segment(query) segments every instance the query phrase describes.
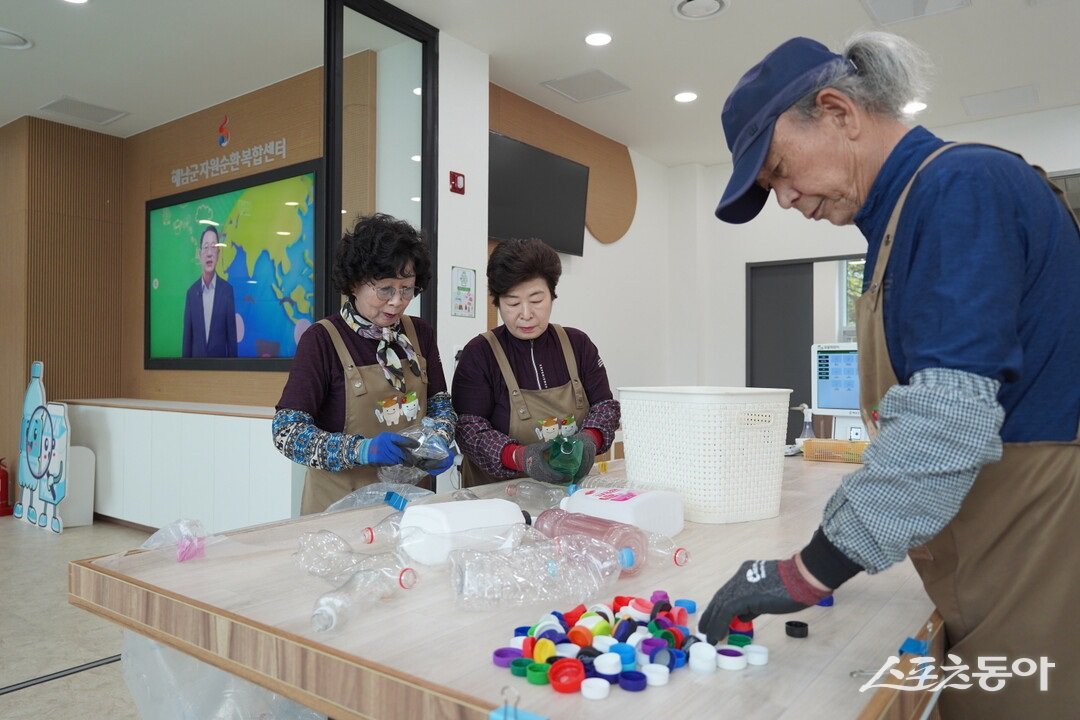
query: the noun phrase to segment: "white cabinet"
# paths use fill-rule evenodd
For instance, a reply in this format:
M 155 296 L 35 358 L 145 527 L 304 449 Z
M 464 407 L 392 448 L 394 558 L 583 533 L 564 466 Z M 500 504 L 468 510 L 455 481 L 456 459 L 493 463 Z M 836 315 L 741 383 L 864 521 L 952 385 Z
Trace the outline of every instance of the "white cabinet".
M 120 399 L 68 401 L 73 444 L 89 447 L 96 455 L 95 513 L 156 528 L 181 518 L 199 519 L 211 533 L 297 516 L 303 469 L 284 458 L 274 447 L 271 434 L 272 408 L 227 406 Z

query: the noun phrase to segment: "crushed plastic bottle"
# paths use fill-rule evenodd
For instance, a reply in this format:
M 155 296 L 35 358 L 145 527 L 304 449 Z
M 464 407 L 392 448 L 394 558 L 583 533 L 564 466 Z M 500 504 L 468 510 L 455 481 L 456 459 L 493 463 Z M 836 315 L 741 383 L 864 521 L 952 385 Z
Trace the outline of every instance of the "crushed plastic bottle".
M 633 526 L 580 513 L 573 513 L 557 508 L 551 508 L 541 513 L 534 522 L 534 527 L 546 536 L 554 538 L 571 534 L 583 534 L 606 543 L 618 549 L 621 558 L 623 575 L 630 576 L 637 574 L 646 564 L 649 547 L 648 539 L 644 532 Z
M 610 545 L 582 534 L 568 534 L 549 541 L 521 546 L 511 551 L 456 550 L 450 553 L 451 581 L 459 606 L 468 610 L 489 610 L 540 603 L 549 607 L 575 604 L 610 593 L 623 568 L 624 555 Z
M 418 580 L 417 573 L 396 553 L 385 553 L 372 556 L 338 588 L 321 596 L 316 602 L 312 614 L 312 623 L 314 630 L 322 632 L 342 627 L 351 615 L 381 600 L 387 599 L 414 587 Z
M 558 507 L 561 500 L 567 497 L 567 490 L 565 486 L 554 485 L 533 480 L 521 480 L 507 484 L 505 490 L 508 497 L 523 509 L 532 512 L 542 511 L 553 507 Z
M 298 549 L 294 554 L 294 559 L 299 567 L 309 573 L 336 583 L 341 582 L 360 567 L 364 561 L 372 556 L 355 552 L 348 542 L 332 531 L 320 530 L 321 531 L 303 533 L 298 540 Z
M 357 489 L 333 503 L 327 508 L 326 512 L 334 512 L 342 510 L 374 506 L 386 502 L 387 493 L 396 493 L 407 501 L 413 501 L 435 494 L 431 491 L 404 483 L 393 483 L 377 482 Z

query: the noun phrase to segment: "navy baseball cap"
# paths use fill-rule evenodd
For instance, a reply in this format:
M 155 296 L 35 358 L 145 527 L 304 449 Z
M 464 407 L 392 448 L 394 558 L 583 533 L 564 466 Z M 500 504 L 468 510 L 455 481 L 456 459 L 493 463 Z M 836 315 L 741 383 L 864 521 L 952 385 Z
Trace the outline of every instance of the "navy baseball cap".
M 785 42 L 771 52 L 759 63 L 745 73 L 727 99 L 722 114 L 722 123 L 734 166 L 733 172 L 715 212 L 716 217 L 726 222 L 738 224 L 748 222 L 760 212 L 768 197 L 768 192 L 755 183 L 770 146 L 776 119 L 816 86 L 825 72 L 837 64 L 854 73 L 854 65 L 818 42 L 804 37 L 796 37 Z

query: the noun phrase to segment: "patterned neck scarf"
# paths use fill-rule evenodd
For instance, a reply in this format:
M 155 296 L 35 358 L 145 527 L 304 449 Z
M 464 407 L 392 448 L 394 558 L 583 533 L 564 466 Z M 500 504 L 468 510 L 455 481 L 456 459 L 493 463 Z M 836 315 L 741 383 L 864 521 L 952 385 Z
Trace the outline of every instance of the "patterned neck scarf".
M 419 378 L 420 370 L 416 357 L 416 353 L 406 334 L 402 329 L 400 321 L 393 327 L 379 327 L 374 325 L 355 311 L 351 301 L 347 300 L 342 305 L 340 314 L 349 327 L 362 337 L 379 341 L 376 351 L 377 360 L 388 382 L 399 392 L 405 393 L 405 378 L 403 365 L 399 353 L 393 346 L 395 345 L 402 351 L 413 374 Z

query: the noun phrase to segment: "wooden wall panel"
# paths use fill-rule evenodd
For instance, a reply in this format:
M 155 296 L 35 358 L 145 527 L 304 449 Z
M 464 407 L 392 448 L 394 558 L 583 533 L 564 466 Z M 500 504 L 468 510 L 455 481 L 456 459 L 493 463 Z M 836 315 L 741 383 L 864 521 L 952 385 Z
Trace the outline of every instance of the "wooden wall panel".
M 29 119 L 24 117 L 0 128 L 0 211 L 0 336 L 0 443 L 0 457 L 5 457 L 12 481 L 8 491 L 13 491 L 20 429 L 20 412 L 28 374 L 26 362 L 26 318 L 24 313 L 27 282 L 26 236 L 27 232 L 27 203 L 26 180 L 29 158 Z
M 116 311 L 120 301 L 120 203 L 122 139 L 40 119 L 30 119 L 30 159 L 27 185 L 29 198 L 27 246 L 28 287 L 26 297 L 27 339 L 27 362 L 41 359 L 45 364 L 45 387 L 49 398 L 97 397 L 117 395 L 120 387 L 120 370 L 116 359 L 121 335 Z
M 342 172 L 342 208 L 347 211 L 347 221 L 359 216 L 373 213 L 376 208 L 375 188 L 376 184 L 376 99 L 377 54 L 369 50 L 345 58 L 343 73 L 342 149 L 343 153 Z
M 586 165 L 590 168 L 586 214 L 586 225 L 592 235 L 603 244 L 618 241 L 629 229 L 636 211 L 636 177 L 627 147 L 491 83 L 489 90 L 489 125 L 491 130 Z
M 145 204 L 148 200 L 321 157 L 322 153 L 322 68 L 318 68 L 125 139 L 124 146 L 123 219 L 121 288 L 123 301 L 119 319 L 124 329 L 121 338 L 122 396 L 132 398 L 272 406 L 278 401 L 287 373 L 143 370 L 145 282 Z M 287 156 L 272 163 L 185 185 L 179 189 L 172 184 L 170 171 L 217 157 L 227 150 L 243 149 L 278 138 L 286 139 Z M 224 150 L 217 145 L 217 129 L 226 113 L 229 117 L 230 145 Z

